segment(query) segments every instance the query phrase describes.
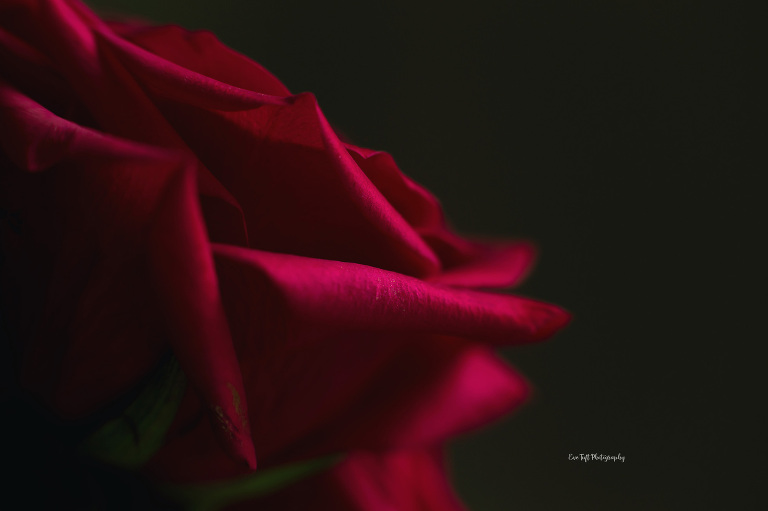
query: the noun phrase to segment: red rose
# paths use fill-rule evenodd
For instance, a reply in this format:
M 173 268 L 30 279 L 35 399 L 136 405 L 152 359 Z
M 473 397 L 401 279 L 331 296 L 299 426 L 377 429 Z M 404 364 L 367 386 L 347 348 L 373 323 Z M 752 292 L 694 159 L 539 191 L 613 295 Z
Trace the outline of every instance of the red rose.
M 525 274 L 535 254 L 526 242 L 486 243 L 467 241 L 450 232 L 435 198 L 400 172 L 389 155 L 343 143 L 323 117 L 312 94 L 293 95 L 261 66 L 224 47 L 210 33 L 102 22 L 78 1 L 10 0 L 0 6 L 0 187 L 3 313 L 20 389 L 56 416 L 76 424 L 137 398 L 131 408 L 115 415 L 105 428 L 133 421 L 133 454 L 123 460 L 159 486 L 219 481 L 261 472 L 286 482 L 298 479 L 320 460 L 341 459 L 333 468 L 298 483 L 302 490 L 273 493 L 261 502 L 265 508 L 303 507 L 309 494 L 314 509 L 417 509 L 419 502 L 450 508 L 457 506 L 442 472 L 441 443 L 504 413 L 526 398 L 524 380 L 491 353 L 489 346 L 539 341 L 565 325 L 569 315 L 553 305 L 514 296 L 474 290 L 512 286 Z M 179 403 L 181 377 L 167 361 L 172 353 L 188 383 Z M 105 447 L 105 458 L 114 459 L 115 445 L 99 444 L 98 432 L 87 444 Z

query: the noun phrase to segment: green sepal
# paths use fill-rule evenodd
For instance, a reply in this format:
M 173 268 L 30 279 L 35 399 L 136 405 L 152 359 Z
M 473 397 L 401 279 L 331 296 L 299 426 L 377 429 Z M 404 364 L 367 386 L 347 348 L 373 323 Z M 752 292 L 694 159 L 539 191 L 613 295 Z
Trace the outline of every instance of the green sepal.
M 333 455 L 262 470 L 258 470 L 243 477 L 219 482 L 203 484 L 166 486 L 160 489 L 162 493 L 182 505 L 189 511 L 214 511 L 220 509 L 229 504 L 262 496 L 279 490 L 293 483 L 329 468 L 342 459 L 342 455 Z
M 135 469 L 144 464 L 163 444 L 165 436 L 176 414 L 185 391 L 186 379 L 176 360 L 172 358 L 155 372 L 135 399 L 123 412 L 120 416 L 107 422 L 81 444 L 81 449 L 85 454 L 110 464 L 129 469 Z

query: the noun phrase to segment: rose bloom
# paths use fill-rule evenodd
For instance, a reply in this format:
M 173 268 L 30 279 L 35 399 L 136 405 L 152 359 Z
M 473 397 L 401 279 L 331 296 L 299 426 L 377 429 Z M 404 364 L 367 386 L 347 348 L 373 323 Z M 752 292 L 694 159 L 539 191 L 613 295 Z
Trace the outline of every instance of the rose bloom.
M 167 501 L 200 510 L 232 505 L 249 509 L 382 510 L 462 509 L 444 473 L 444 441 L 495 419 L 523 402 L 528 390 L 525 381 L 491 351 L 493 347 L 547 339 L 568 321 L 568 314 L 554 305 L 488 290 L 514 286 L 527 272 L 535 253 L 527 242 L 479 242 L 461 238 L 448 228 L 438 203 L 427 191 L 400 172 L 390 155 L 350 145 L 334 133 L 311 94 L 292 94 L 264 68 L 222 45 L 208 32 L 188 32 L 178 27 L 104 22 L 75 0 L 6 0 L 0 3 L 0 225 L 4 403 L 12 405 L 21 478 L 35 478 L 36 488 L 54 488 L 50 502 L 109 506 L 109 489 L 76 491 L 71 488 L 103 483 L 110 473 L 131 474 Z M 79 470 L 90 483 L 74 483 Z

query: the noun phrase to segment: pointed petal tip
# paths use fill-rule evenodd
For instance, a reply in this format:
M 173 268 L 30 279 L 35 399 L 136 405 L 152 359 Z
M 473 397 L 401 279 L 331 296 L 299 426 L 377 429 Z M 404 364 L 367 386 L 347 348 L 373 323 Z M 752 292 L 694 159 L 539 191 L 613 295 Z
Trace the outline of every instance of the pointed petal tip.
M 232 429 L 222 422 L 222 416 L 220 411 L 213 412 L 215 416 L 216 426 L 214 430 L 219 441 L 219 445 L 223 448 L 229 457 L 244 468 L 252 471 L 257 469 L 257 461 L 254 444 L 249 434 L 236 434 Z
M 542 320 L 537 338 L 538 341 L 542 341 L 548 339 L 567 326 L 573 320 L 573 314 L 568 311 L 557 306 L 551 305 L 548 304 L 548 309 L 541 317 Z
M 522 300 L 520 310 L 523 316 L 517 318 L 517 322 L 521 330 L 517 341 L 511 344 L 535 342 L 540 342 L 550 338 L 559 331 L 569 324 L 572 318 L 572 314 L 558 306 L 545 302 L 535 300 L 523 299 L 519 299 Z

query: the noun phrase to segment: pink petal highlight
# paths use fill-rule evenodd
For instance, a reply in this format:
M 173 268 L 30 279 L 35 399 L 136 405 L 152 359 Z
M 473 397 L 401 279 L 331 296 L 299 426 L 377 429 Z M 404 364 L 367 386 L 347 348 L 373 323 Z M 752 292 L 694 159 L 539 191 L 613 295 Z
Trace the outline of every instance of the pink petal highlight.
M 432 285 L 408 276 L 363 265 L 285 255 L 215 244 L 216 255 L 241 262 L 244 272 L 255 271 L 266 276 L 286 303 L 297 325 L 305 324 L 315 328 L 340 328 L 350 330 L 367 330 L 379 332 L 419 332 L 457 336 L 503 344 L 515 344 L 543 340 L 564 326 L 570 319 L 569 314 L 556 306 L 516 296 L 476 292 Z

